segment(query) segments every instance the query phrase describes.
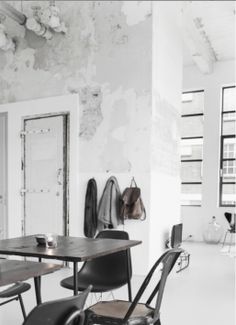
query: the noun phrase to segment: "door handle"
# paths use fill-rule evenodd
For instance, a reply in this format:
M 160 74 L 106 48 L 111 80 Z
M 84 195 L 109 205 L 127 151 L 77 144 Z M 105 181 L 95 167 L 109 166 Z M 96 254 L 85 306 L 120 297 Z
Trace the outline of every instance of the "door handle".
M 62 175 L 62 168 L 59 168 L 57 171 L 57 183 L 58 185 L 62 185 L 61 177 Z

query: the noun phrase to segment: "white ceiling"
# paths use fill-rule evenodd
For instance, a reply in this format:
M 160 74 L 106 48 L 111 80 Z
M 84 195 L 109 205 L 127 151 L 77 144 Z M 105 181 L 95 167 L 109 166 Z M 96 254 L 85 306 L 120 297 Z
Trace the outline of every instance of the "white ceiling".
M 230 60 L 235 59 L 236 35 L 236 11 L 235 9 L 236 1 L 184 1 L 184 4 L 187 8 L 187 13 L 192 22 L 195 29 L 203 45 L 210 51 L 214 61 Z M 188 46 L 184 45 L 184 65 L 192 65 L 194 62 L 189 50 Z

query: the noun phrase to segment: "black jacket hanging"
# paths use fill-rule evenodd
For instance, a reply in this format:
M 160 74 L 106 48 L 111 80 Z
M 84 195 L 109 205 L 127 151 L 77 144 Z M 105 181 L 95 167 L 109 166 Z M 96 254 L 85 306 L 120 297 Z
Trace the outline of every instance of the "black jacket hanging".
M 95 236 L 97 229 L 97 186 L 96 182 L 94 178 L 93 178 L 88 181 L 85 200 L 84 217 L 84 235 L 87 237 L 92 238 Z

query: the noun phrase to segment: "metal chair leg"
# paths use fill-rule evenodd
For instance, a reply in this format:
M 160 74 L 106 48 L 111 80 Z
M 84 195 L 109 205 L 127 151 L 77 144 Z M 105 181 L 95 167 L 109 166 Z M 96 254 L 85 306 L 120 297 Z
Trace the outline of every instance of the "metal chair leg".
M 26 319 L 26 314 L 24 305 L 23 300 L 21 295 L 18 295 L 19 300 L 22 312 L 24 319 Z
M 232 244 L 233 233 L 230 233 L 230 241 L 229 246 L 228 253 L 230 253 Z
M 225 234 L 224 241 L 223 240 L 222 249 L 224 247 L 227 236 L 229 231 L 227 230 Z

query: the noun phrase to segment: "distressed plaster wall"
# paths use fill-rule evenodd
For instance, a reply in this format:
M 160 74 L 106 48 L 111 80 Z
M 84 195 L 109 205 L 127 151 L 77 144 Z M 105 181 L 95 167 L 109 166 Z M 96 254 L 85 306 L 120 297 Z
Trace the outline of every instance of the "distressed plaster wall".
M 55 35 L 52 40 L 46 41 L 7 18 L 6 24 L 10 35 L 16 39 L 17 45 L 16 53 L 0 51 L 0 85 L 0 103 L 4 103 L 71 93 L 79 93 L 81 101 L 80 128 L 79 132 L 81 157 L 80 172 L 128 172 L 132 170 L 149 171 L 149 160 L 141 157 L 148 157 L 149 152 L 148 139 L 148 126 L 150 122 L 151 92 L 151 44 L 152 38 L 151 21 L 151 8 L 150 3 L 107 1 L 58 1 L 62 16 L 68 28 L 68 33 L 64 35 Z M 22 8 L 20 1 L 11 1 L 10 3 L 27 15 L 32 14 L 31 6 L 37 3 L 44 8 L 48 3 L 44 1 L 23 1 Z
M 83 235 L 83 215 L 84 199 L 87 181 L 91 177 L 95 177 L 98 183 L 99 197 L 103 189 L 106 179 L 111 175 L 117 176 L 122 191 L 128 185 L 133 175 L 142 189 L 143 197 L 148 212 L 149 209 L 150 169 L 150 129 L 151 119 L 152 61 L 152 20 L 151 1 L 57 1 L 62 16 L 68 28 L 67 35 L 54 35 L 53 39 L 48 41 L 27 30 L 7 17 L 5 23 L 8 33 L 16 40 L 17 48 L 15 53 L 0 51 L 0 104 L 4 104 L 26 100 L 69 94 L 78 94 L 80 101 L 80 111 L 78 135 L 79 139 L 79 163 L 77 172 L 78 180 L 78 202 L 79 206 L 78 215 L 79 220 L 78 229 L 71 229 L 71 235 Z M 125 225 L 130 234 L 130 238 L 141 238 L 144 244 L 138 249 L 134 249 L 134 268 L 140 273 L 144 273 L 148 263 L 148 230 L 149 219 L 145 222 L 130 222 Z M 16 9 L 21 10 L 28 16 L 32 14 L 31 6 L 37 4 L 43 7 L 47 5 L 47 1 L 9 1 Z
M 142 239 L 143 244 L 132 250 L 135 273 L 145 274 L 151 262 L 163 251 L 163 244 L 171 225 L 179 220 L 179 198 L 178 139 L 178 120 L 181 90 L 182 52 L 179 28 L 176 24 L 177 17 L 180 12 L 177 2 L 169 4 L 163 1 L 154 2 L 148 1 L 56 1 L 68 29 L 67 35 L 57 35 L 50 41 L 45 41 L 7 18 L 6 25 L 10 35 L 16 39 L 17 49 L 15 53 L 7 52 L 0 52 L 0 104 L 67 94 L 79 94 L 80 110 L 78 134 L 79 142 L 79 162 L 77 168 L 78 216 L 77 227 L 70 227 L 70 235 L 83 235 L 83 214 L 86 185 L 89 178 L 95 177 L 98 184 L 98 198 L 101 195 L 105 182 L 110 175 L 116 175 L 122 190 L 128 186 L 133 175 L 142 190 L 142 196 L 147 212 L 147 221 L 126 221 L 125 228 L 132 238 Z M 13 6 L 29 15 L 32 4 L 47 5 L 46 1 L 9 1 Z

